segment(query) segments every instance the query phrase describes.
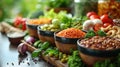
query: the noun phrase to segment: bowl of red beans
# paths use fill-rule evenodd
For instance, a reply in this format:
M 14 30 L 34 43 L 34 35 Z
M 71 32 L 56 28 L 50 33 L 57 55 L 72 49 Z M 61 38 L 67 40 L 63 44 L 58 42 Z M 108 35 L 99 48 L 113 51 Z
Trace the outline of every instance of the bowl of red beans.
M 92 66 L 94 64 L 99 61 L 103 61 L 107 59 L 114 59 L 117 55 L 118 57 L 118 55 L 120 52 L 120 39 L 118 38 L 114 38 L 105 36 L 103 37 L 99 36 L 95 36 L 91 38 L 81 39 L 83 40 L 79 39 L 77 42 L 77 44 L 79 52 L 81 58 L 88 66 Z

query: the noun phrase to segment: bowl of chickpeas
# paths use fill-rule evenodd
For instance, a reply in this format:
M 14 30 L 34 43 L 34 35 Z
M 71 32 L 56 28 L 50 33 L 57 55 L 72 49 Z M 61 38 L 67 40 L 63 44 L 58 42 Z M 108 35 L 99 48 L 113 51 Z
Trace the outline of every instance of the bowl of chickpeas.
M 92 66 L 97 62 L 99 61 L 103 61 L 109 59 L 110 59 L 110 60 L 115 58 L 116 57 L 117 57 L 120 52 L 120 39 L 118 38 L 114 38 L 106 36 L 104 37 L 99 36 L 95 36 L 91 38 L 83 39 L 81 41 L 81 39 L 77 41 L 77 44 L 79 52 L 81 59 L 89 66 L 87 67 Z
M 55 46 L 54 37 L 54 32 L 59 30 L 58 27 L 55 26 L 51 24 L 45 24 L 43 25 L 39 25 L 37 29 L 38 33 L 38 35 L 39 39 L 43 42 L 48 41 L 49 42 L 54 46 Z

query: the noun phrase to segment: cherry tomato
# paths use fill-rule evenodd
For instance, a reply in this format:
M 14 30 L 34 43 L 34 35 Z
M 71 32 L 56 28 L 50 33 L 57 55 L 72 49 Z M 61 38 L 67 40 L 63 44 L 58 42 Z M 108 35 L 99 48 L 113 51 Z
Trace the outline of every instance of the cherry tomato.
M 104 23 L 103 26 L 105 28 L 110 25 L 113 25 L 109 23 Z
M 97 15 L 91 15 L 90 18 L 92 20 L 96 19 L 100 19 L 101 18 Z
M 103 15 L 99 18 L 101 19 L 103 23 L 109 23 L 113 25 L 113 22 L 111 18 L 108 18 L 110 17 L 106 14 Z
M 98 15 L 96 13 L 92 11 L 93 12 L 89 12 L 88 11 L 87 16 L 89 19 L 91 15 Z
M 95 24 L 93 28 L 94 28 L 95 31 L 101 30 L 99 29 L 104 25 L 100 24 Z

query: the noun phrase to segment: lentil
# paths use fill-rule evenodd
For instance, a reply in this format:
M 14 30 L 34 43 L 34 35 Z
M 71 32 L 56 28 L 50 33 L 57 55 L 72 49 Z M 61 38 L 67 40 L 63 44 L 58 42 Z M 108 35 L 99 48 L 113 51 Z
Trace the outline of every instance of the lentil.
M 80 38 L 85 36 L 85 33 L 82 31 L 78 29 L 73 28 L 70 28 L 63 30 L 57 33 L 57 36 L 61 37 L 70 38 Z

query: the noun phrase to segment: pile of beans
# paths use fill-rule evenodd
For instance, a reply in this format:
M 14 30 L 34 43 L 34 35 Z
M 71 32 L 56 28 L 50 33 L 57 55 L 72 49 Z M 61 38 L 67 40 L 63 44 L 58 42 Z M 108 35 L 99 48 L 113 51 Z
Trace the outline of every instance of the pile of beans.
M 120 48 L 120 39 L 118 38 L 106 37 L 94 36 L 94 37 L 86 39 L 84 39 L 80 41 L 80 45 L 84 46 L 91 49 L 104 50 L 109 50 L 116 49 Z

